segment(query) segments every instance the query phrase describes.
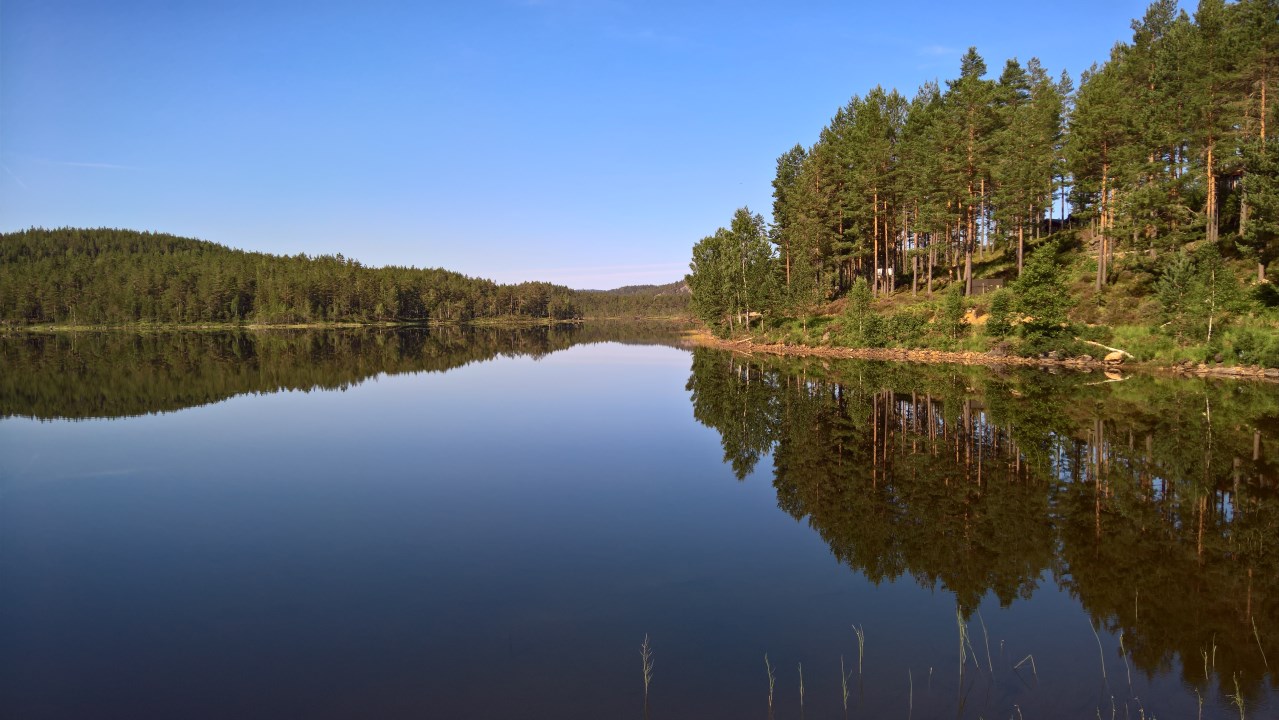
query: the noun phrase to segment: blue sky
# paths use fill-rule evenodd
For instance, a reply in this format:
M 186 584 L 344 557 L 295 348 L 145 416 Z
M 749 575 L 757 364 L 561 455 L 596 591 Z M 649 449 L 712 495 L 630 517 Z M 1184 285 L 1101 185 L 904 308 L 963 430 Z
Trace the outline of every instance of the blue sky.
M 474 2 L 59 2 L 55 0 L 2 0 L 0 15 L 0 231 L 37 226 L 106 226 L 165 231 L 249 249 L 288 254 L 343 253 L 372 265 L 438 266 L 508 282 L 540 278 L 583 288 L 666 282 L 683 277 L 693 242 L 725 223 L 742 204 L 769 216 L 775 157 L 798 141 L 809 145 L 839 105 L 879 83 L 910 95 L 924 80 L 954 78 L 963 49 L 975 44 L 995 76 L 1008 57 L 1039 57 L 1049 71 L 1078 73 L 1130 35 L 1129 22 L 1143 13 L 1146 2 L 1077 0 L 1071 3 L 643 2 L 636 0 L 478 0 Z

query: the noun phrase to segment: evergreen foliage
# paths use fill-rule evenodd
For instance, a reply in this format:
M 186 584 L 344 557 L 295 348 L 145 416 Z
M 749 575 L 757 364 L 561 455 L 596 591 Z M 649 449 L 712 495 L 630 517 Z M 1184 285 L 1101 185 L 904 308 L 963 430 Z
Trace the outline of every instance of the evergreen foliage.
M 967 330 L 967 324 L 965 320 L 965 301 L 961 285 L 953 285 L 948 290 L 944 298 L 942 308 L 937 318 L 938 327 L 947 338 L 957 339 L 963 336 Z
M 990 307 L 985 329 L 988 335 L 1001 338 L 1009 335 L 1013 332 L 1012 315 L 1014 308 L 1014 299 L 1010 291 L 1001 289 L 992 295 L 990 301 Z
M 852 344 L 867 346 L 872 346 L 876 345 L 877 336 L 876 332 L 879 318 L 874 312 L 871 305 L 873 299 L 869 285 L 864 278 L 858 278 L 849 292 L 844 315 Z
M 683 284 L 624 288 L 616 291 L 578 291 L 544 282 L 501 284 L 445 270 L 398 267 L 371 268 L 341 255 L 285 257 L 237 250 L 213 243 L 169 235 L 126 230 L 61 228 L 52 230 L 34 229 L 0 235 L 0 322 L 13 324 L 58 323 L 80 325 L 223 323 L 281 324 L 335 322 L 461 322 L 494 318 L 560 320 L 591 316 L 675 316 L 687 313 L 689 297 Z
M 285 257 L 235 250 L 214 243 L 166 235 L 124 230 L 63 228 L 54 230 L 35 229 L 0 235 L 0 319 L 13 323 L 123 324 L 143 322 L 174 323 L 282 323 L 468 320 L 497 317 L 567 319 L 580 315 L 573 290 L 539 281 L 506 286 L 444 270 L 395 267 L 371 268 L 341 255 Z
M 1277 319 L 1263 308 L 1279 306 L 1279 296 L 1266 277 L 1279 259 L 1279 141 L 1275 137 L 1279 68 L 1279 0 L 1201 0 L 1193 14 L 1180 10 L 1175 0 L 1155 0 L 1104 62 L 1091 66 L 1075 83 L 1067 73 L 1055 78 L 1037 59 L 1008 59 L 995 77 L 975 47 L 961 55 L 956 78 L 923 84 L 911 99 L 878 85 L 838 108 L 811 146 L 795 145 L 778 158 L 773 186 L 773 217 L 768 236 L 775 247 L 776 310 L 801 316 L 822 312 L 820 305 L 868 287 L 872 297 L 931 295 L 938 287 L 959 287 L 969 296 L 1024 278 L 999 305 L 999 316 L 985 337 L 1005 337 L 1018 325 L 1027 350 L 1042 351 L 1044 342 L 1062 338 L 1065 323 L 1104 324 L 1108 306 L 1132 317 L 1140 307 L 1162 306 L 1178 343 L 1211 341 L 1221 324 L 1260 312 L 1253 327 L 1274 329 Z M 1243 292 L 1237 280 L 1247 266 L 1255 271 L 1255 291 Z M 727 304 L 706 316 L 731 329 Z M 1028 258 L 1045 241 L 1056 241 L 1031 268 Z M 864 317 L 846 339 L 865 344 Z M 953 338 L 958 332 L 943 311 L 934 317 Z M 1183 252 L 1194 256 L 1190 270 L 1176 266 Z M 1090 273 L 1091 294 L 1084 290 L 1082 272 Z M 1012 311 L 1031 317 L 1024 323 L 1013 322 Z M 884 328 L 894 324 L 893 313 L 884 313 Z M 908 302 L 885 302 L 898 312 Z
M 1059 248 L 1055 242 L 1050 242 L 1037 250 L 1028 258 L 1021 276 L 1012 285 L 1013 307 L 1021 316 L 1021 334 L 1036 346 L 1046 340 L 1062 335 L 1067 321 L 1067 313 L 1071 305 L 1069 293 L 1057 257 Z
M 1237 311 L 1244 299 L 1237 279 L 1223 262 L 1214 245 L 1202 245 L 1193 254 L 1182 252 L 1172 258 L 1160 276 L 1157 293 L 1167 330 L 1178 337 L 1187 337 L 1212 344 L 1215 332 L 1219 333 L 1233 312 Z

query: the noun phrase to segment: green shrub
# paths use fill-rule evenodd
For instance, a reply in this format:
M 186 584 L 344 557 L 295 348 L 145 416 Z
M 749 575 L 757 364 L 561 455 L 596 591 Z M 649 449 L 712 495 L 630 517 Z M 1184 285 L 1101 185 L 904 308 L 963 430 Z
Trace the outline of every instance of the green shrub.
M 1111 327 L 1104 325 L 1094 325 L 1090 326 L 1080 326 L 1076 328 L 1070 334 L 1085 340 L 1106 344 L 1112 343 L 1114 333 Z
M 1232 340 L 1235 355 L 1242 364 L 1255 365 L 1266 367 L 1279 367 L 1279 337 L 1250 328 L 1241 328 L 1234 333 Z
M 1034 252 L 1025 262 L 1021 276 L 1011 286 L 1017 311 L 1026 318 L 1020 328 L 1022 336 L 1030 346 L 1057 349 L 1057 339 L 1064 334 L 1063 327 L 1067 320 L 1067 313 L 1072 303 L 1065 277 L 1065 272 L 1058 264 L 1056 258 L 1059 249 L 1056 241 L 1050 241 Z
M 1012 318 L 1014 299 L 1009 291 L 1001 288 L 991 295 L 989 314 L 986 325 L 986 333 L 993 337 L 1005 337 L 1013 333 Z
M 845 309 L 842 319 L 843 331 L 840 335 L 841 344 L 854 347 L 882 347 L 886 340 L 886 324 L 884 318 L 873 310 L 871 288 L 864 278 L 858 278 L 848 292 Z
M 918 346 L 927 334 L 928 324 L 926 316 L 912 310 L 905 310 L 890 317 L 885 324 L 884 331 L 886 344 L 896 346 L 910 348 Z
M 936 323 L 938 331 L 946 337 L 952 339 L 958 339 L 966 333 L 967 325 L 964 320 L 965 302 L 962 285 L 956 284 L 949 288 L 943 300 L 942 307 L 937 316 Z
M 1208 340 L 1213 345 L 1214 334 L 1224 328 L 1230 320 L 1244 309 L 1245 299 L 1238 281 L 1230 267 L 1225 264 L 1215 245 L 1202 245 L 1191 255 L 1181 251 L 1168 259 L 1158 281 L 1156 293 L 1162 312 L 1163 325 L 1177 338 L 1198 341 Z

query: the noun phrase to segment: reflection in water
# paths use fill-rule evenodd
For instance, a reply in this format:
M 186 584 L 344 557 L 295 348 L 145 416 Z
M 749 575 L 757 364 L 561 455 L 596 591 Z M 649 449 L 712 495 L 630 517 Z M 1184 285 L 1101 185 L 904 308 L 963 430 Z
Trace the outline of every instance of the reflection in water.
M 52 419 L 111 418 L 172 411 L 217 402 L 245 393 L 267 393 L 289 390 L 345 389 L 380 374 L 440 372 L 501 356 L 542 356 L 579 344 L 607 341 L 673 345 L 678 335 L 672 325 L 606 324 L 582 326 L 570 324 L 516 329 L 460 326 L 324 330 L 275 330 L 260 332 L 108 332 L 0 335 L 0 418 L 13 416 Z
M 1119 635 L 1129 663 L 1153 677 L 1177 666 L 1189 686 L 1255 701 L 1277 682 L 1270 661 L 1279 661 L 1279 469 L 1273 464 L 1279 395 L 1271 385 L 1141 377 L 1109 383 L 1094 375 L 860 362 L 764 361 L 715 351 L 695 350 L 689 382 L 696 419 L 720 432 L 727 463 L 744 479 L 771 450 L 778 507 L 817 530 L 838 559 L 876 584 L 910 574 L 921 586 L 953 591 L 960 611 L 968 616 L 989 593 L 1006 606 L 1031 596 L 1045 577 L 1071 592 L 1099 626 Z
M 1237 693 L 1251 718 L 1273 715 L 1279 631 L 1279 500 L 1276 496 L 1279 395 L 1272 386 L 1141 377 L 1110 383 L 1096 374 L 743 357 L 716 351 L 585 346 L 535 364 L 514 358 L 447 375 L 427 374 L 501 356 L 533 358 L 594 341 L 679 344 L 668 326 L 587 325 L 521 330 L 433 328 L 267 332 L 101 333 L 0 336 L 0 551 L 0 707 L 27 716 L 246 717 L 259 713 L 303 717 L 620 717 L 644 708 L 638 648 L 648 634 L 656 656 L 652 718 L 765 717 L 763 653 L 777 666 L 777 718 L 842 716 L 841 655 L 853 677 L 848 717 L 1173 717 L 1233 717 Z M 225 400 L 244 393 L 350 388 L 383 374 L 399 376 L 349 392 Z M 160 413 L 220 402 L 200 412 L 96 422 L 30 422 Z M 197 713 L 174 688 L 207 688 Z M 852 631 L 853 622 L 867 631 L 865 669 Z M 796 690 L 801 661 L 809 694 L 801 711 Z M 970 642 L 956 648 L 956 610 Z

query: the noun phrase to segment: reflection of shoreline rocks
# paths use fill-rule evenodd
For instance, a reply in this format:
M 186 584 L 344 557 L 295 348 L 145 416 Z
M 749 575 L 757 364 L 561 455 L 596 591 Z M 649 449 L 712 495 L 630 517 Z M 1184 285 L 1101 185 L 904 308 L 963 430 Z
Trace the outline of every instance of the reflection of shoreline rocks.
M 758 353 L 776 355 L 944 364 L 976 365 L 996 367 L 1011 366 L 1055 368 L 1060 367 L 1088 371 L 1113 368 L 1120 363 L 1109 360 L 1113 353 L 1104 358 L 1094 358 L 1087 355 L 1075 358 L 1058 358 L 1054 352 L 1045 357 L 1022 357 L 1000 353 L 997 349 L 987 353 L 965 351 L 961 352 L 923 349 L 855 348 L 764 343 L 756 343 L 750 340 L 727 340 L 699 331 L 685 333 L 684 338 L 687 345 L 715 348 L 750 354 Z M 1271 368 L 1226 366 L 1187 362 L 1167 368 L 1137 364 L 1131 367 L 1154 373 L 1233 378 L 1279 382 L 1279 368 Z
M 606 341 L 672 343 L 675 337 L 669 326 L 611 323 L 601 327 L 572 325 L 513 328 L 462 326 L 230 332 L 206 331 L 168 332 L 16 333 L 0 338 L 0 417 L 17 416 L 45 419 L 109 418 L 173 411 L 218 402 L 244 393 L 270 393 L 285 390 L 339 389 L 355 385 L 381 373 L 441 372 L 501 355 L 541 356 L 579 344 Z
M 1096 375 L 1048 375 L 1031 368 L 988 368 L 787 357 L 753 357 L 698 348 L 689 382 L 695 418 L 720 432 L 726 461 L 742 479 L 771 451 L 778 506 L 819 533 L 838 560 L 875 583 L 910 576 L 923 586 L 953 591 L 961 608 L 970 612 L 988 594 L 1007 605 L 1032 596 L 1045 578 L 1071 593 L 1094 619 L 1123 636 L 1139 668 L 1166 673 L 1179 658 L 1184 682 L 1205 687 L 1200 652 L 1215 643 L 1219 649 L 1211 681 L 1233 695 L 1235 676 L 1247 696 L 1278 680 L 1261 655 L 1279 656 L 1279 602 L 1279 469 L 1271 460 L 1279 450 L 1273 435 L 1279 400 L 1269 385 L 1136 376 L 1124 383 L 1096 383 Z

